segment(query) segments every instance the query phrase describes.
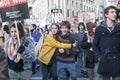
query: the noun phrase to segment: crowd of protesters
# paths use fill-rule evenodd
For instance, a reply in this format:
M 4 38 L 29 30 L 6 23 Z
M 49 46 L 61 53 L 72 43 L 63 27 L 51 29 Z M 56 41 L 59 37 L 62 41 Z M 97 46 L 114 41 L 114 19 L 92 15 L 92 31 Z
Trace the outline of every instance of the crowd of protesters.
M 72 27 L 70 22 L 68 21 L 63 21 L 60 23 L 55 23 L 51 24 L 49 29 L 39 29 L 37 25 L 35 24 L 31 24 L 31 26 L 27 27 L 24 25 L 19 21 L 17 23 L 13 22 L 10 26 L 6 25 L 3 26 L 1 22 L 0 24 L 0 80 L 31 80 L 31 75 L 36 73 L 36 69 L 41 69 L 42 75 L 42 79 L 45 80 L 51 79 L 54 80 L 77 80 L 78 77 L 83 78 L 81 77 L 87 78 L 90 80 L 95 80 L 95 74 L 97 74 L 95 71 L 96 64 L 98 64 L 98 72 L 102 80 L 110 80 L 112 77 L 112 80 L 120 80 L 120 26 L 117 22 L 117 18 L 116 20 L 117 15 L 116 8 L 113 6 L 108 6 L 104 11 L 105 20 L 100 23 L 100 25 L 94 24 L 96 23 L 90 22 L 85 23 L 83 22 L 79 22 L 77 27 L 77 31 L 75 31 L 70 27 Z M 47 27 L 47 25 L 44 26 Z

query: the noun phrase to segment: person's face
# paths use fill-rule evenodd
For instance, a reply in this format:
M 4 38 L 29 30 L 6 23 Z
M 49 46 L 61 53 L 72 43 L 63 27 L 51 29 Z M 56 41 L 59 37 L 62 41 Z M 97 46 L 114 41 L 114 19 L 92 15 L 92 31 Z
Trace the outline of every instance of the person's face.
M 34 29 L 34 27 L 32 26 L 30 26 L 30 29 Z
M 67 26 L 63 25 L 63 27 L 62 25 L 60 29 L 63 35 L 67 34 L 69 32 L 69 28 L 68 30 Z
M 80 25 L 79 27 L 80 31 L 84 31 L 84 26 Z
M 17 35 L 16 28 L 12 27 L 11 29 L 10 27 L 10 33 L 13 39 L 17 39 Z
M 56 34 L 57 34 L 58 30 L 57 26 L 56 25 L 52 25 L 52 27 L 51 31 L 53 35 Z
M 93 29 L 92 27 L 93 31 L 94 33 L 96 29 L 96 28 L 95 26 Z
M 112 21 L 116 20 L 117 13 L 115 9 L 109 9 L 108 13 L 104 15 L 106 16 L 106 18 Z

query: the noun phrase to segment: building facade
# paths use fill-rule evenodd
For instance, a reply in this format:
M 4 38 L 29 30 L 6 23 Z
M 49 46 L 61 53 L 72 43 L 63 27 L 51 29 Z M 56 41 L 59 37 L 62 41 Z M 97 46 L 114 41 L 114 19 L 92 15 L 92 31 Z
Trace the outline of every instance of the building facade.
M 74 24 L 74 20 L 77 19 L 79 19 L 75 21 L 79 21 L 77 22 L 86 20 L 83 18 L 88 17 L 89 14 L 91 13 L 95 13 L 95 7 L 96 9 L 95 5 L 95 1 L 93 0 L 31 0 L 32 4 L 33 4 L 32 7 L 32 16 L 36 16 L 39 20 L 44 19 L 47 17 L 51 18 L 51 16 L 49 15 L 48 17 L 48 14 L 52 14 L 51 13 L 51 9 L 62 9 L 62 20 L 67 20 Z M 88 14 L 85 13 L 90 13 Z

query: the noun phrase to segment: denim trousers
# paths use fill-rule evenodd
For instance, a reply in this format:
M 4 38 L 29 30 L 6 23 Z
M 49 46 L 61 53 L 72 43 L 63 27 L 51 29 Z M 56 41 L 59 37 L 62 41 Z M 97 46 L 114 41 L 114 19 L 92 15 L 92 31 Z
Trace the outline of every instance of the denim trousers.
M 76 80 L 76 69 L 75 71 L 76 68 L 75 63 L 69 63 L 57 62 L 57 70 L 58 76 L 58 80 L 66 80 L 66 72 L 68 71 L 70 75 L 71 80 Z

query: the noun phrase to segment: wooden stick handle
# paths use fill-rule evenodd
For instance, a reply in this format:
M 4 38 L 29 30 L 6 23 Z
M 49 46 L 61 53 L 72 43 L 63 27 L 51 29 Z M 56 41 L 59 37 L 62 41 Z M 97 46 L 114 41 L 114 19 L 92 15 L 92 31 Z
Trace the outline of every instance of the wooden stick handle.
M 18 29 L 17 22 L 15 19 L 15 24 L 17 35 L 18 42 L 18 46 L 20 46 L 20 38 Z

